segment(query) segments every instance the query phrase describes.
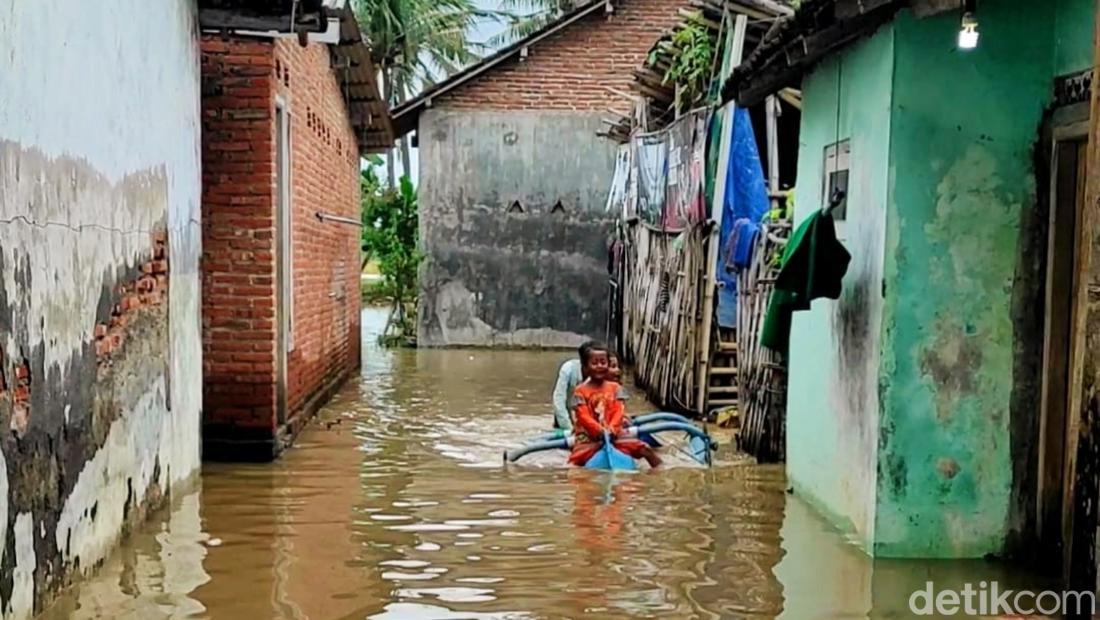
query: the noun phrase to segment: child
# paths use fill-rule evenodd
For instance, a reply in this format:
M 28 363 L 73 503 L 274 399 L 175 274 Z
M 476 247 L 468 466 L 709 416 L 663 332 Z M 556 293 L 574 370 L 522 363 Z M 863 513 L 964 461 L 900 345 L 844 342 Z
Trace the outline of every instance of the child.
M 610 351 L 608 355 L 609 363 L 608 367 L 609 373 L 609 379 L 615 383 L 622 384 L 622 372 L 618 355 Z
M 622 370 L 620 364 L 620 360 L 617 354 L 610 351 L 608 355 L 609 359 L 609 379 L 614 382 L 620 384 L 619 395 L 621 400 L 625 401 L 630 399 L 629 393 L 622 386 Z M 624 414 L 624 423 L 628 426 L 633 424 L 631 417 Z
M 582 361 L 587 375 L 587 380 L 576 388 L 574 399 L 574 433 L 577 438 L 568 462 L 574 465 L 583 465 L 601 448 L 605 429 L 610 436 L 616 448 L 633 458 L 643 458 L 653 467 L 660 466 L 661 460 L 653 449 L 643 442 L 635 439 L 616 439 L 623 429 L 625 419 L 624 396 L 621 386 L 611 379 L 608 349 L 602 345 L 594 345 L 586 353 Z

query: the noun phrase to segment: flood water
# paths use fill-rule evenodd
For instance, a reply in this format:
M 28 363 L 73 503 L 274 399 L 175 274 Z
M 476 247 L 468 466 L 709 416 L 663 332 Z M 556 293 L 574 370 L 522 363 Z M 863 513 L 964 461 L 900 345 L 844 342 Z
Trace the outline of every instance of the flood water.
M 997 578 L 1008 584 L 1035 585 L 984 563 L 872 562 L 828 528 L 809 508 L 786 492 L 782 467 L 758 466 L 724 448 L 714 468 L 702 469 L 673 451 L 664 470 L 618 475 L 565 468 L 562 454 L 546 454 L 503 468 L 501 451 L 546 428 L 551 422 L 548 400 L 557 366 L 568 353 L 437 350 L 387 351 L 373 346 L 384 312 L 364 310 L 364 367 L 279 461 L 263 465 L 208 465 L 194 489 L 176 492 L 173 504 L 132 535 L 94 577 L 78 585 L 43 615 L 47 618 L 411 619 L 630 618 L 905 618 L 909 594 L 932 578 L 941 584 Z M 635 398 L 632 413 L 647 408 Z

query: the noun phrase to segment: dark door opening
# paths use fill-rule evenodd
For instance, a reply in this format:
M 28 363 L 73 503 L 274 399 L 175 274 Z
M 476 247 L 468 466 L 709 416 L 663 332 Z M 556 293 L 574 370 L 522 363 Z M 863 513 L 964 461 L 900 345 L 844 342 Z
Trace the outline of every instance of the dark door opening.
M 1078 327 L 1077 290 L 1080 274 L 1079 254 L 1081 245 L 1079 224 L 1084 203 L 1087 180 L 1087 122 L 1055 127 L 1052 145 L 1050 211 L 1047 263 L 1045 319 L 1039 457 L 1040 467 L 1037 514 L 1038 532 L 1046 563 L 1053 568 L 1062 566 L 1072 537 L 1072 497 L 1077 428 L 1076 408 L 1071 387 L 1074 383 Z

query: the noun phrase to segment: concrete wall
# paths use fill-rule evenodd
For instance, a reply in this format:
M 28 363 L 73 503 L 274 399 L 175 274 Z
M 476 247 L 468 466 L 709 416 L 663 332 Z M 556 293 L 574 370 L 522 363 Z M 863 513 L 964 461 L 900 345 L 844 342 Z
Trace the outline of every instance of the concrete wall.
M 194 2 L 123 0 L 106 4 L 64 0 L 43 4 L 6 0 L 0 8 L 0 192 L 0 423 L 5 429 L 0 438 L 0 607 L 4 617 L 27 617 L 75 574 L 90 569 L 106 557 L 125 526 L 159 504 L 163 494 L 196 472 L 200 461 L 201 351 L 199 333 L 199 225 L 198 69 Z
M 1090 69 L 1094 64 L 1093 51 L 1094 28 L 1096 16 L 1096 4 L 1091 0 L 1057 0 L 1053 3 L 1055 12 L 1054 29 L 1054 75 L 1071 74 Z
M 1021 255 L 1021 230 L 1035 204 L 1036 188 L 1033 154 L 1044 110 L 1052 95 L 1052 12 L 1024 0 L 1006 0 L 982 6 L 982 46 L 968 54 L 936 43 L 950 39 L 958 21 L 950 15 L 919 21 L 904 13 L 896 24 L 894 103 L 891 142 L 891 213 L 887 251 L 887 309 L 883 327 L 882 409 L 875 550 L 880 555 L 974 557 L 1003 550 L 1011 509 L 1014 478 L 1014 443 L 1034 444 L 1034 411 L 1011 411 L 1017 340 L 1042 338 L 1040 333 L 1014 321 L 1014 290 L 1019 272 L 1036 257 Z M 929 75 L 953 87 L 950 101 L 925 81 Z
M 206 36 L 202 40 L 204 199 L 204 337 L 206 380 L 204 387 L 204 434 L 206 454 L 223 460 L 270 459 L 281 451 L 322 402 L 359 362 L 359 227 L 317 220 L 320 212 L 358 220 L 360 211 L 358 147 L 339 85 L 330 66 L 330 52 L 326 45 L 236 37 Z M 286 420 L 278 419 L 276 343 L 277 260 L 275 120 L 276 100 L 284 102 L 290 117 L 291 249 L 292 295 L 287 380 Z
M 676 22 L 687 0 L 622 0 L 609 16 L 600 11 L 529 48 L 526 59 L 507 62 L 437 98 L 419 120 L 421 240 L 426 257 L 421 273 L 419 344 L 426 346 L 573 346 L 587 337 L 606 337 L 608 291 L 606 264 L 613 219 L 603 212 L 614 167 L 614 143 L 597 136 L 609 108 L 629 111 L 629 105 L 611 89 L 627 91 L 651 46 Z M 523 214 L 508 214 L 509 207 L 517 200 L 523 205 Z M 564 213 L 549 213 L 558 200 L 563 201 Z
M 823 63 L 802 85 L 805 100 L 799 149 L 799 181 L 796 203 L 796 225 L 823 206 L 823 172 L 825 147 L 840 140 L 851 140 L 851 167 L 847 216 L 838 226 L 838 233 L 853 257 L 838 301 L 818 300 L 810 312 L 796 313 L 792 327 L 788 406 L 788 474 L 797 491 L 866 545 L 873 539 L 878 417 L 879 327 L 883 305 L 881 290 L 888 181 L 889 142 L 892 100 L 891 83 L 894 66 L 892 28 L 887 27 L 874 37 Z
M 840 137 L 852 137 L 849 220 L 838 229 L 853 258 L 841 301 L 819 301 L 811 312 L 796 316 L 792 336 L 788 414 L 788 471 L 795 489 L 876 555 L 891 557 L 972 557 L 1001 552 L 1025 535 L 1033 521 L 1038 422 L 1045 217 L 1036 198 L 1035 147 L 1055 76 L 1086 67 L 1092 43 L 1079 24 L 1093 22 L 1090 4 L 1069 0 L 1045 6 L 1018 0 L 982 4 L 980 48 L 967 54 L 953 48 L 958 16 L 951 13 L 920 21 L 904 11 L 891 26 L 819 65 L 806 79 L 796 218 L 801 219 L 820 206 L 822 147 Z M 839 133 L 836 128 L 838 79 L 841 84 Z
M 607 312 L 607 248 L 614 215 L 604 212 L 615 156 L 615 144 L 594 135 L 601 128 L 600 113 L 533 111 L 453 111 L 439 109 L 426 111 L 420 118 L 420 210 L 421 242 L 427 254 L 421 272 L 419 343 L 428 346 L 459 345 L 494 346 L 573 346 L 586 337 L 604 335 Z M 509 213 L 512 203 L 519 201 L 523 213 Z M 559 200 L 564 211 L 551 212 Z

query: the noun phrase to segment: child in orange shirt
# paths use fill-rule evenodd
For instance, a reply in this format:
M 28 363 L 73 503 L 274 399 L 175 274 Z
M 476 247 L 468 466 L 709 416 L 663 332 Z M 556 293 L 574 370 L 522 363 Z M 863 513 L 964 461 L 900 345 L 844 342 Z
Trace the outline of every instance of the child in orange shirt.
M 587 380 L 577 387 L 574 396 L 574 432 L 576 441 L 568 462 L 574 465 L 583 465 L 602 447 L 605 429 L 609 434 L 617 449 L 633 458 L 643 458 L 653 467 L 659 466 L 662 460 L 648 444 L 635 439 L 618 439 L 618 435 L 622 433 L 625 420 L 624 393 L 620 384 L 610 378 L 609 352 L 605 346 L 599 345 L 589 349 L 582 362 L 587 373 Z

